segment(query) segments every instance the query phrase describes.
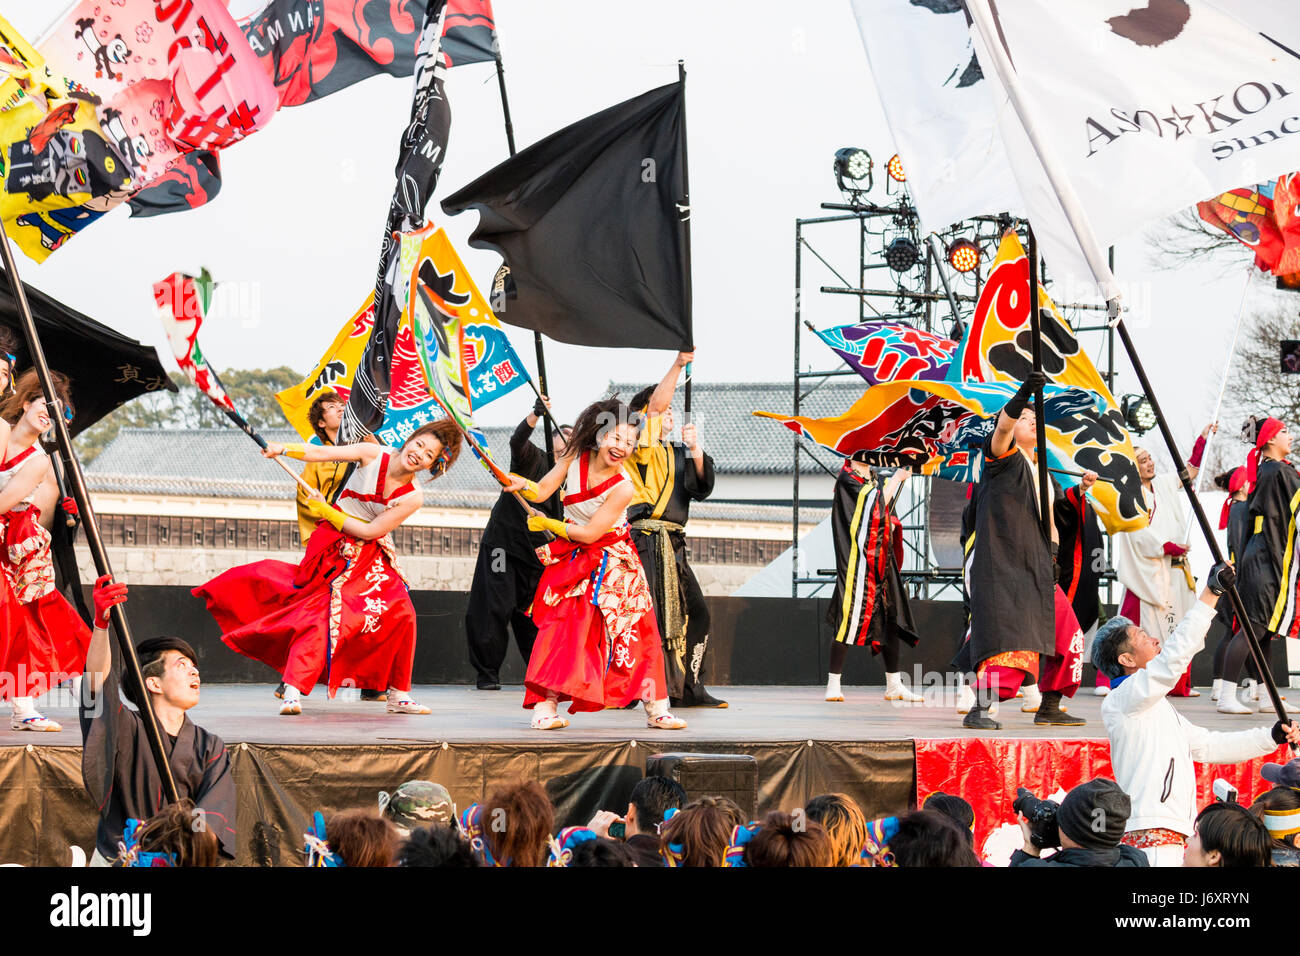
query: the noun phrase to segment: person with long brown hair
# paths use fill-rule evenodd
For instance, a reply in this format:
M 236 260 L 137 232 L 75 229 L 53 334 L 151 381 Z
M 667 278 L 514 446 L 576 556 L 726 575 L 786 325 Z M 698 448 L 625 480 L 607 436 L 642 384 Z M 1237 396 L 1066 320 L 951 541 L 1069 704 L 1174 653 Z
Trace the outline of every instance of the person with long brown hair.
M 546 864 L 554 821 L 554 807 L 544 788 L 536 781 L 528 780 L 502 785 L 493 790 L 484 802 L 471 804 L 461 815 L 460 827 L 475 854 L 486 867 L 540 867 Z
M 206 824 L 203 812 L 187 797 L 168 805 L 146 821 L 128 820 L 128 830 L 121 850 L 113 866 L 213 867 L 218 865 L 220 846 L 219 838 Z
M 648 727 L 659 729 L 683 729 L 687 722 L 670 714 L 660 636 L 645 572 L 631 538 L 626 512 L 634 497 L 634 485 L 624 466 L 635 447 L 636 430 L 623 403 L 610 398 L 588 406 L 577 419 L 553 469 L 537 483 L 516 475 L 505 491 L 520 491 L 530 501 L 545 501 L 563 485 L 564 520 L 530 515 L 528 529 L 550 531 L 557 539 L 537 550 L 544 567 L 533 605 L 533 618 L 539 628 L 525 676 L 525 707 L 533 710 L 532 728 L 544 730 L 567 726 L 568 720 L 557 715 L 558 701 L 570 701 L 570 713 L 624 707 L 639 699 L 644 702 Z
M 857 804 L 851 797 L 842 793 L 828 793 L 813 798 L 804 809 L 807 819 L 820 825 L 825 831 L 831 846 L 831 861 L 825 865 L 837 867 L 852 867 L 860 865 L 862 850 L 867 841 L 868 831 L 866 818 Z
M 827 832 L 819 823 L 809 820 L 799 822 L 790 814 L 774 810 L 765 817 L 760 828 L 745 845 L 743 855 L 745 867 L 776 867 L 785 868 L 830 867 L 835 865 L 833 847 Z
M 340 686 L 387 689 L 387 712 L 394 714 L 428 714 L 431 710 L 411 699 L 410 691 L 417 618 L 392 545 L 391 533 L 420 509 L 424 492 L 413 483 L 421 471 L 438 478 L 456 461 L 462 442 L 462 432 L 447 418 L 415 430 L 399 449 L 365 443 L 334 446 L 268 444 L 263 456 L 273 458 L 283 455 L 309 461 L 352 461 L 358 465 L 339 493 L 336 507 L 316 498 L 310 504 L 319 520 L 300 565 L 270 559 L 231 569 L 192 592 L 203 599 L 224 633 L 223 641 L 235 651 L 277 669 L 283 676 L 281 715 L 301 714 L 301 700 L 318 681 L 324 681 L 332 698 Z
M 90 629 L 57 589 L 49 533 L 40 523 L 40 509 L 34 503 L 40 485 L 54 480 L 52 465 L 38 438 L 51 427 L 51 414 L 72 414 L 67 377 L 52 372 L 60 409 L 49 409 L 34 369 L 22 374 L 0 406 L 0 417 L 7 423 L 0 452 L 0 698 L 12 701 L 11 729 L 22 731 L 60 731 L 62 726 L 38 713 L 33 700 L 59 683 L 81 674 L 91 636 Z
M 668 867 L 722 867 L 735 828 L 745 823 L 745 817 L 740 807 L 728 798 L 717 796 L 705 796 L 692 801 L 683 809 L 667 817 L 660 829 L 661 852 Z

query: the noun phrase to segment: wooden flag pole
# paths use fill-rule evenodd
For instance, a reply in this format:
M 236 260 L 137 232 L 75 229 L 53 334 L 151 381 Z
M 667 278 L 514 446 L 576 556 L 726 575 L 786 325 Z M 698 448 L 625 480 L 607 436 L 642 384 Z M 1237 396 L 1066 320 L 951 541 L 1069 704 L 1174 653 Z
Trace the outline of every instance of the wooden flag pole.
M 126 676 L 140 689 L 141 706 L 139 710 L 146 736 L 162 785 L 164 802 L 170 803 L 178 801 L 178 792 L 149 694 L 144 691 L 144 681 L 123 607 L 119 604 L 111 609 L 111 625 L 116 635 Z M 51 415 L 58 450 L 73 497 L 78 507 L 97 576 L 112 575 L 112 570 L 94 513 L 84 476 L 74 452 L 67 424 L 62 414 Z M 0 254 L 13 291 L 23 335 L 47 402 L 52 407 L 57 407 L 57 396 L 52 377 L 16 265 L 4 225 L 0 220 Z M 116 706 L 117 701 L 101 701 L 100 706 Z

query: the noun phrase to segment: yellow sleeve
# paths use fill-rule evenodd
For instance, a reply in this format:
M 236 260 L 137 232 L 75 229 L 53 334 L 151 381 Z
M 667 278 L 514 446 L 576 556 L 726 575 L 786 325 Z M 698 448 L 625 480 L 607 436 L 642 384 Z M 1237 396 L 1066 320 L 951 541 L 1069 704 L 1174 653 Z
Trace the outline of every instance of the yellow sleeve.
M 657 413 L 645 417 L 640 433 L 637 446 L 630 459 L 634 464 L 643 465 L 649 463 L 651 457 L 661 440 L 662 430 L 662 413 Z

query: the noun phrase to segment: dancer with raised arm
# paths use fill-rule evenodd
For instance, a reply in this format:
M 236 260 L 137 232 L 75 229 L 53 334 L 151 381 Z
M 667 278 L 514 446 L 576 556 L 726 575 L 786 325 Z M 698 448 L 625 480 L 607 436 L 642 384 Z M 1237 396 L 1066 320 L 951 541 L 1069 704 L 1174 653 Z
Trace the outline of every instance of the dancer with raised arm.
M 578 418 L 554 468 L 538 483 L 515 475 L 505 491 L 521 491 L 531 501 L 545 501 L 565 483 L 563 520 L 534 515 L 528 519 L 529 530 L 549 530 L 557 539 L 537 550 L 544 567 L 533 605 L 533 618 L 539 629 L 526 674 L 524 707 L 533 710 L 532 727 L 539 730 L 564 728 L 569 721 L 557 714 L 557 702 L 570 701 L 570 713 L 623 707 L 639 699 L 644 702 L 649 728 L 682 730 L 687 723 L 669 713 L 663 658 L 653 604 L 641 561 L 631 541 L 626 511 L 634 496 L 633 482 L 623 466 L 635 448 L 636 428 L 619 400 L 609 399 L 589 405 Z
M 459 455 L 462 433 L 448 418 L 417 428 L 399 449 L 373 444 L 326 446 L 269 444 L 264 453 L 268 459 L 283 455 L 308 461 L 354 461 L 358 465 L 338 495 L 337 507 L 313 498 L 310 507 L 319 519 L 300 565 L 270 559 L 231 569 L 193 592 L 207 602 L 208 608 L 224 631 L 223 642 L 238 652 L 273 667 L 283 675 L 282 716 L 302 713 L 301 700 L 317 682 L 325 682 L 331 698 L 340 686 L 387 688 L 387 712 L 397 714 L 426 714 L 431 711 L 410 698 L 410 682 L 416 634 L 416 615 L 392 545 L 391 533 L 419 509 L 424 494 L 414 481 L 425 470 L 433 479 L 445 473 Z
M 90 629 L 56 587 L 49 532 L 40 524 L 40 509 L 33 503 L 42 484 L 55 481 L 51 461 L 39 443 L 39 436 L 51 428 L 51 415 L 61 411 L 48 408 L 35 370 L 29 370 L 20 376 L 0 407 L 0 416 L 4 421 L 0 451 L 0 699 L 10 699 L 12 706 L 11 729 L 17 731 L 60 731 L 62 726 L 38 713 L 33 701 L 57 684 L 81 674 L 91 635 Z M 72 415 L 67 378 L 56 371 L 52 376 L 63 414 Z

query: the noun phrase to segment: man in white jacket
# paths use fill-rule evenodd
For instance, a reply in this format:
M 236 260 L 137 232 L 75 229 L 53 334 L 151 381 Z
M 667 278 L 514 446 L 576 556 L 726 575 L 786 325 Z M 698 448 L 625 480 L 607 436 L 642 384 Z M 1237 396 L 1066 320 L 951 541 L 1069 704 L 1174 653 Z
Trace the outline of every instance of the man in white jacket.
M 1207 586 L 1194 606 L 1164 642 L 1122 616 L 1110 619 L 1096 634 L 1092 655 L 1094 665 L 1112 680 L 1112 691 L 1102 703 L 1101 715 L 1109 737 L 1115 779 L 1133 802 L 1123 842 L 1144 850 L 1153 866 L 1179 866 L 1197 813 L 1194 761 L 1205 763 L 1236 763 L 1272 753 L 1282 743 L 1300 744 L 1300 728 L 1294 722 L 1236 732 L 1211 732 L 1184 719 L 1165 697 L 1202 647 L 1219 598 L 1235 575 L 1230 565 L 1217 565 L 1212 571 Z

